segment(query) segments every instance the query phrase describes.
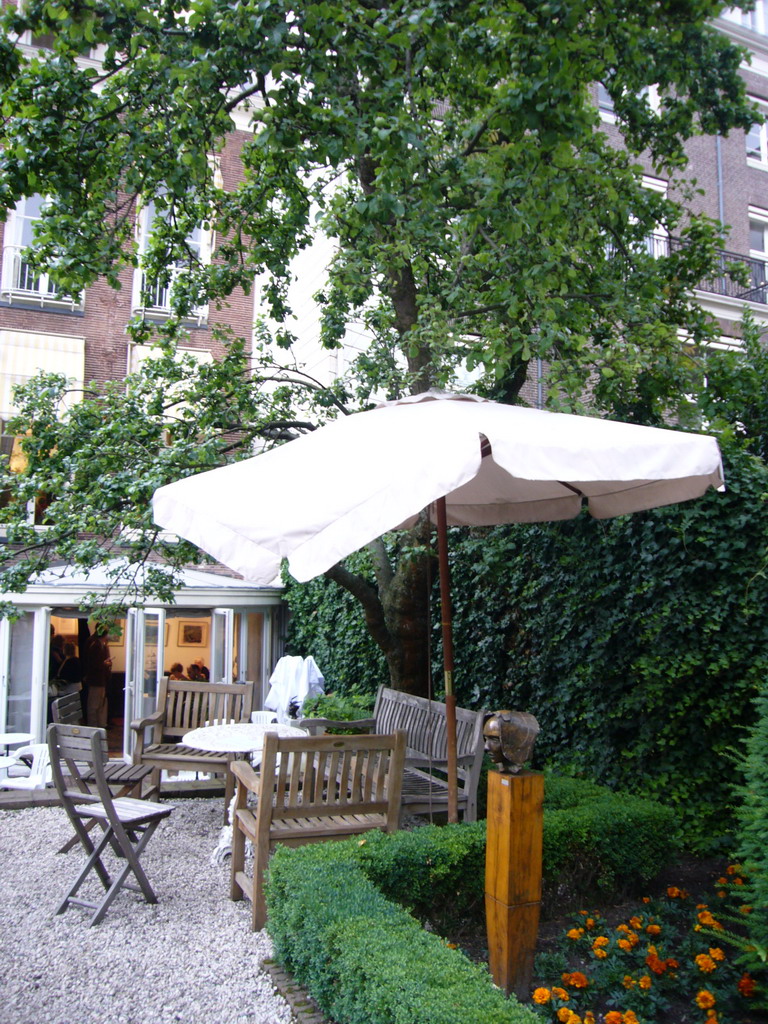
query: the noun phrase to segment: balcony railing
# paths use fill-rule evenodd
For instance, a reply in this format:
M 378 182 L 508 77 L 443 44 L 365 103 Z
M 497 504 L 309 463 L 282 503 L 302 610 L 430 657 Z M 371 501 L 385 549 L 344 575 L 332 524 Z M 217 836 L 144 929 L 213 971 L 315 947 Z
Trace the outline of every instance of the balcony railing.
M 718 254 L 718 273 L 699 282 L 697 288 L 702 291 L 745 301 L 768 305 L 768 262 L 748 256 L 721 249 Z M 649 236 L 649 252 L 655 256 L 662 256 L 681 249 L 683 245 L 682 240 L 659 235 Z M 735 280 L 729 271 L 734 264 L 746 266 L 749 278 L 749 284 L 745 285 Z
M 24 247 L 13 245 L 5 245 L 3 251 L 2 274 L 0 280 L 0 300 L 10 303 L 19 303 L 60 308 L 83 309 L 83 294 L 72 297 L 61 292 L 47 274 L 35 270 L 23 257 Z
M 170 278 L 166 284 L 148 280 L 146 274 L 140 271 L 137 274 L 138 287 L 134 295 L 134 312 L 139 312 L 151 317 L 165 317 L 171 314 L 171 296 L 175 284 L 185 272 L 184 268 L 173 267 Z M 193 309 L 189 318 L 199 324 L 207 322 L 208 309 L 207 304 Z

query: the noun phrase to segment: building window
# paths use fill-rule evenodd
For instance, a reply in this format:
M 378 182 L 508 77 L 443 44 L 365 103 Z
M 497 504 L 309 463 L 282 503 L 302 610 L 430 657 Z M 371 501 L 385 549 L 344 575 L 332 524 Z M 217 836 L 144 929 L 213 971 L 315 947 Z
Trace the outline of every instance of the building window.
M 764 119 L 768 113 L 768 104 L 751 96 L 752 101 L 757 103 L 763 116 L 763 121 L 753 125 L 746 134 L 746 151 L 747 161 L 750 166 L 757 166 L 763 169 L 768 169 L 768 128 Z
M 34 246 L 34 224 L 40 217 L 45 201 L 43 197 L 36 195 L 20 200 L 10 215 L 6 225 L 3 250 L 2 274 L 0 278 L 0 296 L 5 302 L 39 306 L 55 309 L 82 309 L 83 303 L 82 294 L 75 297 L 64 295 L 46 273 L 34 269 L 26 258 L 26 251 Z
M 597 83 L 597 105 L 601 120 L 607 123 L 616 123 L 618 119 L 615 109 L 614 100 L 603 83 Z M 646 103 L 654 114 L 660 114 L 660 95 L 658 86 L 653 84 L 641 88 L 637 94 L 638 98 L 644 99 Z
M 755 0 L 753 10 L 745 11 L 738 8 L 731 8 L 722 12 L 721 17 L 736 24 L 762 35 L 768 34 L 768 5 L 766 0 Z
M 192 266 L 210 264 L 211 254 L 211 232 L 198 225 L 185 239 L 189 255 L 186 259 L 174 261 L 169 268 L 168 281 L 152 281 L 140 266 L 134 276 L 133 311 L 145 316 L 162 318 L 170 315 L 172 308 L 172 295 L 175 284 Z M 140 259 L 147 250 L 152 228 L 156 221 L 167 216 L 167 211 L 158 210 L 154 200 L 143 205 L 137 221 L 137 234 Z M 188 319 L 199 324 L 206 322 L 208 309 L 206 305 L 194 308 Z
M 744 297 L 764 304 L 768 299 L 768 211 L 755 207 L 749 207 L 749 224 L 750 290 Z
M 24 470 L 25 462 L 19 438 L 8 431 L 7 423 L 18 411 L 14 402 L 14 387 L 27 382 L 40 371 L 59 373 L 72 381 L 72 386 L 60 406 L 60 413 L 75 404 L 82 395 L 84 371 L 84 338 L 41 334 L 17 331 L 0 330 L 0 457 L 5 471 L 18 472 Z M 50 501 L 47 495 L 39 495 L 27 505 L 29 523 L 39 524 Z M 0 491 L 0 523 L 3 517 L 1 512 L 8 504 L 11 494 L 7 491 Z

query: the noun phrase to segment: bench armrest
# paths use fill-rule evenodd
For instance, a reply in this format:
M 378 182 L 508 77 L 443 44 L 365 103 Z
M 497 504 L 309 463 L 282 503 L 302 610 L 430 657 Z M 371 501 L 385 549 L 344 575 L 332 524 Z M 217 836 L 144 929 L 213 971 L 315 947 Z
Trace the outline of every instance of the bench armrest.
M 229 769 L 238 781 L 249 790 L 258 793 L 260 782 L 260 777 L 254 770 L 247 760 L 239 759 L 229 761 Z
M 131 729 L 138 732 L 146 728 L 163 722 L 165 717 L 165 712 L 161 710 L 156 710 L 155 712 L 141 719 L 132 721 L 130 724 Z

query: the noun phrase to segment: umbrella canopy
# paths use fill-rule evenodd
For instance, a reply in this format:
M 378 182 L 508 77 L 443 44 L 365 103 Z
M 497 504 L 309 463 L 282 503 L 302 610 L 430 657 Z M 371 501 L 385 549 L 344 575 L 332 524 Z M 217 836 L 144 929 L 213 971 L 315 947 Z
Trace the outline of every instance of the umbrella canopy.
M 584 505 L 599 519 L 687 500 L 723 485 L 722 463 L 716 440 L 706 436 L 503 405 L 475 397 L 427 393 L 343 418 L 262 455 L 163 486 L 152 497 L 156 523 L 191 541 L 254 583 L 268 583 L 276 577 L 284 557 L 297 580 L 309 580 L 384 532 L 411 526 L 425 509 L 437 521 L 443 631 L 447 732 L 448 820 L 457 821 L 456 706 L 452 680 L 453 660 L 446 537 L 448 524 L 477 525 L 558 520 L 575 517 Z
M 157 524 L 189 540 L 254 583 L 270 583 L 278 574 L 282 557 L 288 559 L 292 576 L 306 582 L 384 532 L 412 525 L 420 513 L 444 496 L 447 524 L 478 525 L 559 520 L 575 517 L 584 504 L 599 519 L 692 499 L 723 483 L 722 464 L 716 440 L 706 436 L 504 405 L 474 397 L 429 393 L 340 419 L 280 447 L 247 460 L 187 478 L 158 489 L 152 501 Z

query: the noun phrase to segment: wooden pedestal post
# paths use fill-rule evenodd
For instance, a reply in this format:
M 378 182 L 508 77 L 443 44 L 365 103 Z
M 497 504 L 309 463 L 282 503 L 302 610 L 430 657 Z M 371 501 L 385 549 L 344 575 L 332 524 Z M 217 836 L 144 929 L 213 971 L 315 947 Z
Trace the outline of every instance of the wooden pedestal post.
M 527 772 L 513 775 L 490 771 L 488 775 L 487 834 L 485 901 L 490 970 L 495 984 L 521 998 L 529 998 L 541 902 L 544 775 Z

